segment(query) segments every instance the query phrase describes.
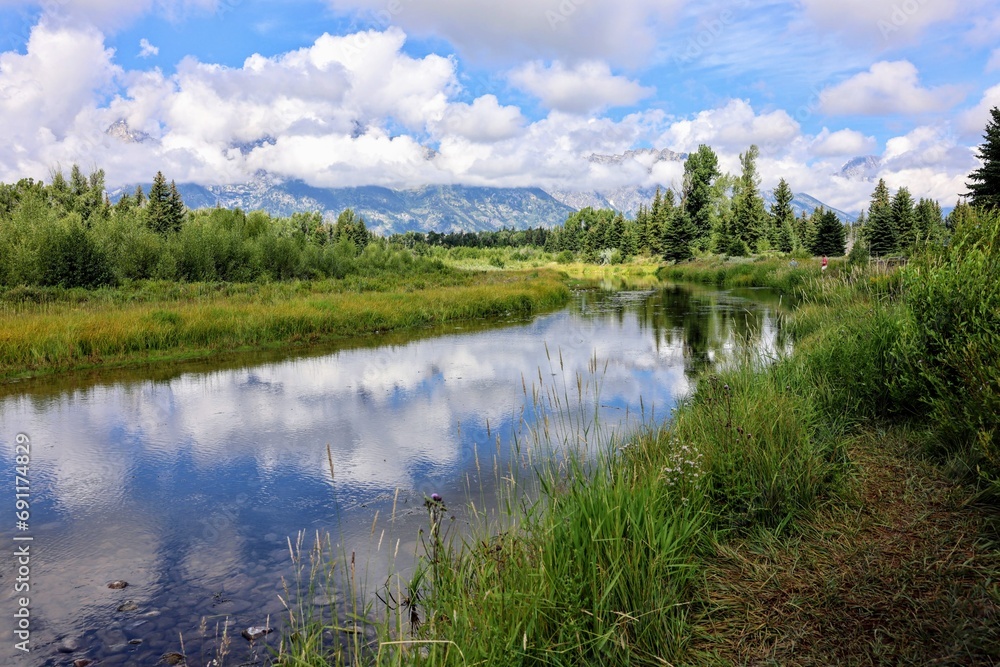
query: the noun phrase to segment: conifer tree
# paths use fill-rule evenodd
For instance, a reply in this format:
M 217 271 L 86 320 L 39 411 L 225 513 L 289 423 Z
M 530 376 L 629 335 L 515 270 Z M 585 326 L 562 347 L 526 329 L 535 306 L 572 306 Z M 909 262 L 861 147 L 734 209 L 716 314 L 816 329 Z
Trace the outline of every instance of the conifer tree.
M 1000 108 L 995 106 L 990 111 L 991 119 L 986 125 L 984 137 L 985 141 L 979 148 L 978 157 L 983 163 L 981 167 L 971 173 L 969 177 L 972 182 L 965 185 L 969 188 L 970 205 L 990 209 L 1000 209 Z
M 795 218 L 791 203 L 794 195 L 783 177 L 774 191 L 775 202 L 772 206 L 770 212 L 773 219 L 773 224 L 777 232 L 777 249 L 783 252 L 791 252 L 794 248 L 794 235 L 793 226 Z
M 695 240 L 698 233 L 697 229 L 687 212 L 682 209 L 673 209 L 673 214 L 666 224 L 662 238 L 663 252 L 664 258 L 669 261 L 684 261 L 692 256 L 692 244 Z
M 914 201 L 907 187 L 901 187 L 891 201 L 892 217 L 899 249 L 907 250 L 916 244 L 917 236 L 914 229 L 915 223 Z
M 744 246 L 751 251 L 755 250 L 762 239 L 770 241 L 766 224 L 768 220 L 762 199 L 759 193 L 760 178 L 756 168 L 756 160 L 760 152 L 756 145 L 751 145 L 747 152 L 740 155 L 742 171 L 736 185 L 732 205 L 732 220 L 728 236 L 733 237 L 728 240 L 731 247 L 741 241 Z
M 918 241 L 923 241 L 935 239 L 942 235 L 944 225 L 942 213 L 940 205 L 936 201 L 921 197 L 915 209 L 915 228 Z
M 872 195 L 867 222 L 864 235 L 869 247 L 870 254 L 875 257 L 879 257 L 892 254 L 898 251 L 898 243 L 889 193 L 884 180 L 880 179 Z
M 149 193 L 148 203 L 146 208 L 147 224 L 150 228 L 159 233 L 164 234 L 171 230 L 170 193 L 170 189 L 162 172 L 158 171 L 155 177 Z
M 168 194 L 167 205 L 167 222 L 171 231 L 179 231 L 182 226 L 185 208 L 183 201 L 174 181 L 171 181 Z
M 834 256 L 843 256 L 845 252 L 845 231 L 844 226 L 834 212 L 822 208 L 818 209 L 816 236 L 811 250 L 815 255 Z

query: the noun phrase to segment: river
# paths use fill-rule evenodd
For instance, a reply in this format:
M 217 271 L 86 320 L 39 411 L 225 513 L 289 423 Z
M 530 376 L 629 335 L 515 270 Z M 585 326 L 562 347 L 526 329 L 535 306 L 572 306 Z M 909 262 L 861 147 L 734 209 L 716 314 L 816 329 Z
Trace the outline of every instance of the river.
M 9 513 L 2 524 L 4 625 L 13 627 L 20 597 L 30 597 L 30 655 L 19 652 L 6 626 L 0 664 L 57 665 L 90 658 L 102 665 L 153 665 L 167 652 L 185 650 L 191 666 L 209 664 L 224 627 L 231 636 L 229 665 L 262 657 L 238 633 L 248 627 L 268 624 L 281 631 L 285 582 L 295 579 L 288 543 L 328 534 L 336 556 L 356 561 L 356 576 L 369 599 L 393 569 L 406 571 L 418 549 L 418 530 L 427 523 L 422 500 L 439 492 L 461 526 L 472 502 L 481 513 L 493 511 L 498 487 L 518 483 L 503 471 L 570 446 L 597 449 L 611 436 L 663 418 L 691 391 L 694 378 L 743 343 L 770 357 L 786 347 L 776 315 L 780 302 L 772 293 L 720 291 L 688 286 L 606 284 L 576 291 L 568 308 L 530 318 L 468 323 L 346 342 L 293 357 L 244 355 L 203 363 L 100 373 L 79 373 L 1 388 L 0 425 Z M 14 517 L 16 434 L 30 438 L 30 520 L 26 530 L 16 531 Z M 30 546 L 30 591 L 16 592 L 16 549 Z M 109 581 L 128 581 L 127 589 L 109 589 Z

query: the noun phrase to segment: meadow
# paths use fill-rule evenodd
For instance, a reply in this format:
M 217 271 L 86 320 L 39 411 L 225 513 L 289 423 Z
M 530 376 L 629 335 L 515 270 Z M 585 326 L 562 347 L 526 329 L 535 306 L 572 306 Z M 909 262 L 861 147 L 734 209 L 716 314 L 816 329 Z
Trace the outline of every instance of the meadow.
M 444 322 L 536 312 L 565 304 L 569 292 L 559 275 L 548 271 L 471 273 L 438 266 L 432 270 L 406 274 L 387 270 L 348 278 L 274 283 L 188 283 L 143 281 L 126 286 L 98 288 L 16 287 L 0 291 L 0 379 L 9 380 L 74 369 L 118 366 L 207 357 L 235 350 L 298 346 Z

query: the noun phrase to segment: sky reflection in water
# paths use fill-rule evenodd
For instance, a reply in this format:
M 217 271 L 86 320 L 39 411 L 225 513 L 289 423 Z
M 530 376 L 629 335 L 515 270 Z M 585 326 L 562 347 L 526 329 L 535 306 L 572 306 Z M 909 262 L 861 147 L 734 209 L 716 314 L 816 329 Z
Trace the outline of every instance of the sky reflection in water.
M 661 287 L 641 290 L 599 289 L 579 291 L 568 309 L 492 329 L 473 324 L 448 327 L 451 333 L 406 341 L 397 336 L 392 344 L 214 371 L 188 372 L 155 380 L 100 381 L 77 387 L 36 383 L 0 400 L 0 432 L 7 461 L 13 461 L 13 436 L 20 431 L 32 437 L 32 654 L 27 664 L 60 664 L 59 643 L 75 642 L 80 650 L 74 657 L 102 658 L 102 664 L 154 664 L 165 651 L 179 650 L 178 633 L 183 633 L 189 656 L 208 654 L 198 629 L 205 618 L 210 637 L 227 616 L 237 630 L 281 616 L 281 576 L 292 576 L 287 539 L 301 531 L 329 531 L 343 553 L 355 551 L 366 568 L 369 591 L 381 583 L 399 541 L 397 564 L 405 568 L 415 552 L 424 496 L 439 491 L 454 511 L 470 500 L 481 508 L 495 497 L 493 457 L 507 458 L 515 435 L 523 450 L 540 438 L 531 396 L 562 408 L 594 405 L 593 387 L 599 385 L 601 433 L 637 426 L 643 418 L 662 418 L 691 387 L 691 379 L 743 340 L 769 355 L 784 346 L 774 315 L 778 301 L 766 293 L 740 295 L 686 287 Z M 558 429 L 560 419 L 551 419 L 550 444 L 581 437 L 578 428 Z M 0 649 L 0 662 L 11 665 L 16 657 L 9 643 Z M 109 591 L 105 584 L 119 578 L 131 582 L 125 591 Z M 138 604 L 135 612 L 115 611 L 127 599 Z M 589 407 L 570 422 L 589 423 Z M 13 609 L 12 586 L 3 586 Z M 331 479 L 327 445 L 335 468 Z

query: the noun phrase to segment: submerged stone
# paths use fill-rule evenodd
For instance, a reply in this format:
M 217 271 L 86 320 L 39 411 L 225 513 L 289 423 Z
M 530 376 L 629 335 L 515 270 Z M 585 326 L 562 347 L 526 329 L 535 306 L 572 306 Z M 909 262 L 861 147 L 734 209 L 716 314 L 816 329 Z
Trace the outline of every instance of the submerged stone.
M 243 637 L 249 641 L 254 641 L 272 632 L 272 628 L 261 626 L 251 626 L 241 633 Z

